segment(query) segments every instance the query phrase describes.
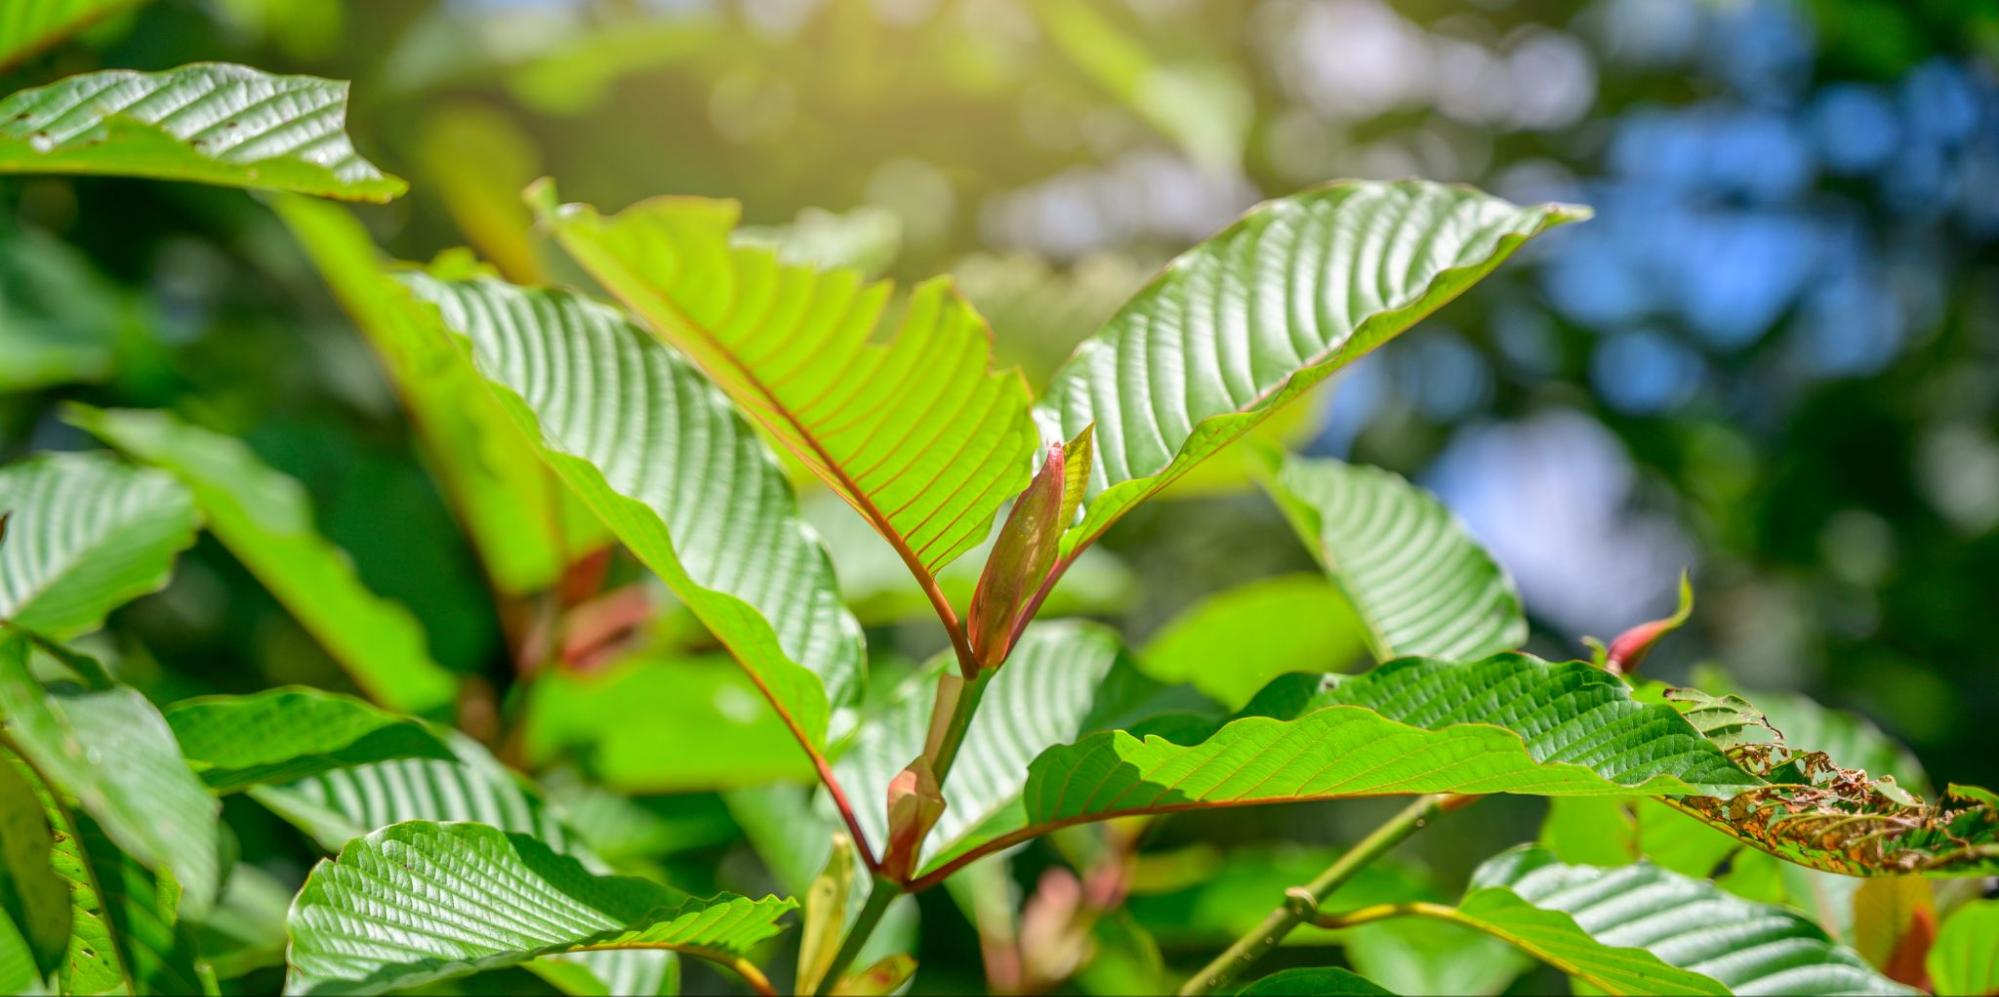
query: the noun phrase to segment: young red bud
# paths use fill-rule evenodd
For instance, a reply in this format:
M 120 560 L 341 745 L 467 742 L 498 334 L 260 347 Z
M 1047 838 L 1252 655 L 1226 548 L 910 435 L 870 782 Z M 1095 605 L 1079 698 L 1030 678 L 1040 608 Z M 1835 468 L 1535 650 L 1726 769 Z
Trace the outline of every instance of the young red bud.
M 974 659 L 981 668 L 996 668 L 1007 656 L 1019 616 L 1054 564 L 1066 523 L 1061 520 L 1066 490 L 1065 445 L 1058 443 L 1051 446 L 1041 468 L 1015 502 L 995 542 L 973 596 L 967 621 L 968 635 Z
M 1622 633 L 1612 641 L 1604 655 L 1603 667 L 1614 674 L 1623 675 L 1634 673 L 1656 643 L 1685 623 L 1690 616 L 1693 606 L 1692 590 L 1687 577 L 1683 574 L 1680 583 L 1678 608 L 1669 617 L 1640 624 Z
M 944 812 L 945 804 L 939 784 L 927 758 L 919 757 L 892 779 L 887 791 L 888 840 L 881 867 L 881 874 L 898 882 L 907 882 L 915 872 L 922 843 Z

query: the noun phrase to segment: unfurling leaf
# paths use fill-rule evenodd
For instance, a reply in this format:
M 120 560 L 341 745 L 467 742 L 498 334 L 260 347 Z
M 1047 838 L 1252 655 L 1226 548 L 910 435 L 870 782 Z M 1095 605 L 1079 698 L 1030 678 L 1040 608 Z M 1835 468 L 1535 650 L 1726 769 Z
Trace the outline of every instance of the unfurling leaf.
M 1689 619 L 1693 608 L 1693 592 L 1687 575 L 1682 573 L 1678 590 L 1678 602 L 1675 612 L 1667 617 L 1647 622 L 1627 630 L 1614 639 L 1603 653 L 1602 665 L 1614 674 L 1624 675 L 1633 674 L 1658 641 L 1679 628 Z
M 1060 515 L 1065 507 L 1073 513 L 1074 505 L 1067 499 L 1070 471 L 1063 443 L 1051 445 L 1041 467 L 1015 503 L 999 533 L 971 601 L 967 625 L 972 653 L 980 668 L 996 668 L 1005 660 L 1019 627 L 1020 616 L 1054 564 L 1065 524 Z
M 919 757 L 890 781 L 887 791 L 888 842 L 882 862 L 882 874 L 898 881 L 906 881 L 914 871 L 923 841 L 945 812 L 945 802 L 938 781 L 927 757 Z

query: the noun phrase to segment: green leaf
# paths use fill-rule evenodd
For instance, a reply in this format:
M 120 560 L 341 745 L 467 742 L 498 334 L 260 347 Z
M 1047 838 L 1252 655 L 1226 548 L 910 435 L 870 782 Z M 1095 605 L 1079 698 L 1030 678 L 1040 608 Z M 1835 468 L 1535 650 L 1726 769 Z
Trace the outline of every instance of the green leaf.
M 1358 995 L 1362 997 L 1376 997 L 1380 995 L 1392 995 L 1390 991 L 1358 974 L 1340 968 L 1287 969 L 1261 978 L 1236 992 L 1245 997 L 1310 997 L 1314 995 Z
M 0 716 L 5 718 L 5 733 L 34 766 L 101 825 L 108 838 L 149 868 L 170 871 L 183 889 L 190 913 L 206 911 L 218 893 L 222 842 L 218 805 L 184 762 L 171 730 L 156 708 L 134 689 L 120 686 L 96 692 L 67 689 L 44 691 L 26 669 L 26 641 L 18 635 L 0 629 Z
M 1554 226 L 1588 217 L 1587 208 L 1553 204 L 1522 208 L 1467 188 L 1414 181 L 1354 182 L 1332 184 L 1266 203 L 1214 237 L 1175 259 L 1058 370 L 1036 411 L 1065 438 L 1095 421 L 1098 457 L 1083 522 L 1070 531 L 1065 550 L 1091 541 L 1118 518 L 1343 366 L 1410 327 L 1492 271 L 1527 239 Z
M 450 758 L 406 757 L 331 769 L 290 782 L 257 785 L 247 788 L 247 794 L 332 852 L 354 838 L 395 823 L 412 820 L 475 821 L 542 839 L 561 851 L 578 852 L 572 836 L 531 785 L 497 761 L 475 741 L 457 732 L 432 728 L 452 752 Z
M 1702 881 L 1643 864 L 1608 869 L 1562 864 L 1544 850 L 1518 849 L 1487 862 L 1477 872 L 1457 909 L 1428 906 L 1410 913 L 1439 917 L 1501 937 L 1578 979 L 1612 994 L 1788 994 L 1913 993 L 1876 973 L 1858 954 L 1836 944 L 1809 920 L 1784 908 L 1742 900 Z
M 1726 891 L 1760 902 L 1784 902 L 1789 895 L 1780 860 L 1748 848 L 1731 835 L 1703 824 L 1659 801 L 1641 798 L 1569 798 L 1553 800 L 1542 825 L 1538 843 L 1563 862 L 1612 867 L 1643 860 L 1675 873 L 1710 880 Z
M 1331 460 L 1272 455 L 1271 491 L 1306 543 L 1356 610 L 1378 661 L 1407 654 L 1467 660 L 1521 647 L 1529 630 L 1511 581 L 1437 498 L 1389 471 Z
M 195 962 L 195 947 L 189 926 L 178 918 L 180 886 L 168 873 L 151 874 L 107 838 L 99 823 L 60 804 L 49 786 L 13 754 L 0 749 L 0 764 L 20 777 L 24 801 L 40 810 L 45 825 L 52 833 L 52 849 L 44 857 L 46 870 L 55 877 L 61 902 L 65 905 L 66 947 L 55 953 L 60 965 L 50 979 L 64 993 L 208 993 Z
M 693 367 L 612 310 L 569 293 L 520 289 L 491 279 L 448 282 L 411 275 L 410 286 L 440 307 L 445 324 L 470 345 L 474 362 L 523 429 L 539 442 L 543 456 L 610 528 L 708 627 L 758 683 L 802 741 L 813 748 L 824 745 L 832 709 L 856 702 L 863 684 L 864 664 L 860 626 L 841 604 L 828 557 L 797 517 L 795 497 L 772 456 L 725 399 Z
M 1758 784 L 1667 705 L 1635 703 L 1621 680 L 1581 662 L 1547 663 L 1518 654 L 1503 654 L 1472 663 L 1402 658 L 1307 697 L 1289 720 L 1257 715 L 1232 721 L 1199 743 L 1181 745 L 1155 735 L 1140 738 L 1124 731 L 1102 732 L 1042 753 L 1031 765 L 1020 804 L 999 812 L 930 864 L 934 868 L 1070 824 L 1128 815 L 1268 803 L 1421 793 L 1569 795 L 1708 794 L 1725 797 Z
M 100 273 L 85 254 L 75 246 L 36 228 L 13 224 L 0 234 L 0 354 L 9 360 L 0 370 L 0 394 L 71 383 L 100 383 L 110 378 L 130 353 L 141 353 L 158 347 L 134 289 Z
M 240 789 L 332 851 L 371 831 L 407 820 L 472 820 L 538 838 L 585 861 L 596 862 L 533 789 L 465 735 L 384 713 L 358 700 L 308 689 L 279 689 L 243 697 L 206 697 L 175 704 L 167 714 L 194 765 L 219 790 Z M 658 993 L 675 975 L 672 953 L 634 951 L 536 959 L 527 968 L 572 994 Z
M 104 18 L 140 4 L 145 0 L 10 0 L 0 11 L 0 69 L 10 68 Z
M 442 326 L 435 310 L 387 273 L 368 232 L 347 208 L 306 198 L 279 197 L 272 203 L 377 355 L 409 413 L 424 458 L 475 545 L 496 588 L 508 595 L 524 595 L 553 587 L 569 563 L 608 542 L 608 533 L 541 461 L 519 459 L 533 444 L 483 382 L 467 355 Z
M 356 152 L 344 131 L 348 84 L 304 76 L 277 76 L 233 64 L 199 63 L 159 73 L 110 70 L 74 76 L 0 100 L 0 172 L 125 175 L 304 193 L 358 200 L 388 201 L 404 192 L 406 183 L 383 173 Z
M 1218 594 L 1193 606 L 1162 628 L 1137 658 L 1142 672 L 1167 683 L 1187 683 L 1231 709 L 1240 709 L 1272 679 L 1281 674 L 1338 671 L 1366 654 L 1365 638 L 1349 601 L 1322 576 L 1290 575 L 1256 581 Z
M 318 534 L 308 496 L 297 481 L 264 465 L 242 441 L 191 425 L 165 412 L 96 409 L 72 404 L 66 418 L 134 458 L 174 475 L 190 489 L 211 530 L 375 700 L 395 709 L 410 712 L 439 712 L 448 708 L 456 695 L 457 678 L 430 659 L 421 625 L 405 607 L 375 595 L 363 585 L 346 554 Z
M 1028 389 L 1019 374 L 991 369 L 989 328 L 944 278 L 918 285 L 904 304 L 893 335 L 873 338 L 890 298 L 888 284 L 865 284 L 856 272 L 787 266 L 768 250 L 730 244 L 740 209 L 734 202 L 660 197 L 607 218 L 585 205 L 555 206 L 552 188 L 537 189 L 542 219 L 572 256 L 666 340 L 689 356 L 742 407 L 862 514 L 920 577 L 927 578 L 987 537 L 997 509 L 1026 485 L 1040 435 L 1030 417 Z
M 1949 917 L 1942 925 L 1927 957 L 1927 969 L 1935 992 L 1939 994 L 1987 994 L 1999 992 L 1999 900 L 1985 899 L 1966 904 Z
M 395 758 L 455 758 L 447 743 L 421 722 L 387 713 L 356 699 L 309 688 L 285 687 L 242 696 L 211 696 L 179 701 L 163 711 L 188 762 L 214 792 L 228 792 L 256 785 L 289 782 L 332 770 Z
M 111 608 L 165 586 L 176 554 L 193 543 L 197 521 L 193 503 L 187 491 L 168 475 L 124 466 L 106 454 L 40 454 L 0 469 L 0 511 L 10 515 L 4 541 L 0 541 L 0 619 L 59 639 L 98 628 Z
M 779 718 L 740 669 L 724 656 L 670 657 L 642 652 L 589 672 L 554 671 L 539 677 L 530 691 L 522 738 L 529 761 L 538 768 L 566 758 L 574 760 L 604 784 L 622 791 L 655 793 L 721 789 L 783 781 L 809 781 L 814 777 L 810 760 L 794 747 Z
M 482 970 L 523 963 L 539 956 L 596 949 L 668 949 L 728 963 L 779 932 L 778 921 L 797 905 L 771 896 L 760 900 L 725 894 L 706 900 L 687 900 L 661 885 L 630 877 L 598 876 L 534 838 L 482 825 L 416 821 L 389 826 L 350 843 L 335 860 L 320 862 L 301 891 L 288 918 L 292 941 L 287 994 L 354 994 L 406 988 Z
M 79 868 L 88 879 L 77 879 L 74 889 L 91 891 L 98 919 L 94 928 L 84 922 L 83 911 L 77 911 L 78 925 L 72 959 L 112 958 L 133 984 L 135 993 L 174 994 L 210 993 L 212 989 L 203 984 L 204 973 L 198 962 L 191 924 L 180 917 L 183 895 L 179 883 L 169 873 L 149 871 L 124 852 L 88 816 L 78 815 L 72 828 L 75 853 L 57 858 L 60 873 Z M 72 960 L 71 990 L 83 991 L 73 983 L 83 967 Z M 110 956 L 100 946 L 108 939 Z
M 925 843 L 925 856 L 937 855 L 997 813 L 1016 808 L 1032 762 L 1043 751 L 1130 718 L 1154 686 L 1136 674 L 1124 656 L 1116 632 L 1100 625 L 1075 621 L 1035 623 L 1026 630 L 1005 666 L 993 673 L 943 788 L 947 808 Z M 886 842 L 888 829 L 880 801 L 886 798 L 890 781 L 924 749 L 937 671 L 946 664 L 938 661 L 904 685 L 897 699 L 863 726 L 852 748 L 835 763 L 835 773 L 857 806 L 859 822 L 872 843 Z
M 30 780 L 31 774 L 22 769 L 11 753 L 0 747 L 0 931 L 16 931 L 28 957 L 28 967 L 44 978 L 52 978 L 62 964 L 71 934 L 71 904 L 68 884 L 56 873 L 52 865 L 55 841 L 47 813 Z

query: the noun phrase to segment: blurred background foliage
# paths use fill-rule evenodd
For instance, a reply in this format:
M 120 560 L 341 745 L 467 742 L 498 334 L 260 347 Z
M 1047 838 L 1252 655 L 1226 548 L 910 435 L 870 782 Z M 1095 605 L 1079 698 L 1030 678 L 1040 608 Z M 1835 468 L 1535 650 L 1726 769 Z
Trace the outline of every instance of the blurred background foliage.
M 1986 0 L 1264 0 L 1254 3 L 1131 0 L 151 0 L 4 74 L 5 91 L 104 66 L 156 69 L 214 59 L 355 81 L 350 126 L 363 153 L 413 182 L 401 202 L 357 211 L 386 250 L 417 261 L 465 243 L 515 281 L 579 280 L 532 230 L 517 192 L 538 175 L 560 176 L 565 196 L 612 207 L 662 192 L 738 197 L 749 220 L 905 280 L 948 270 L 993 323 L 1000 351 L 1035 383 L 1164 260 L 1262 198 L 1335 177 L 1413 176 L 1470 182 L 1517 200 L 1580 200 L 1597 210 L 1322 392 L 1283 432 L 1297 449 L 1387 465 L 1435 489 L 1517 579 L 1536 626 L 1532 649 L 1557 657 L 1669 609 L 1682 567 L 1700 594 L 1694 622 L 1647 665 L 1672 681 L 1712 662 L 1747 689 L 1792 689 L 1864 713 L 1911 747 L 1938 781 L 1997 782 L 1999 659 L 1999 7 Z M 239 191 L 128 180 L 24 177 L 0 187 L 0 457 L 90 445 L 57 418 L 59 400 L 174 408 L 239 436 L 310 490 L 325 534 L 351 554 L 367 584 L 415 610 L 439 660 L 492 688 L 490 715 L 462 720 L 562 786 L 571 767 L 650 796 L 613 854 L 666 863 L 691 888 L 735 873 L 737 830 L 709 780 L 804 776 L 801 761 L 727 663 L 674 650 L 703 642 L 669 611 L 637 654 L 579 656 L 529 684 L 512 664 L 520 607 L 497 603 L 421 460 L 379 366 L 276 215 Z M 1311 654 L 1328 601 L 1287 574 L 1311 567 L 1274 507 L 1228 467 L 1129 517 L 1053 607 L 1108 618 L 1183 670 L 1214 649 L 1175 644 L 1169 621 L 1218 592 L 1270 578 L 1252 599 L 1302 618 L 1243 630 L 1273 656 Z M 123 609 L 107 642 L 127 677 L 165 697 L 299 681 L 341 688 L 340 671 L 224 550 L 204 539 L 166 592 Z M 1213 946 L 1322 856 L 1303 844 L 1230 858 L 1272 868 L 1238 900 L 1180 892 L 1221 859 L 1204 841 L 1341 840 L 1371 819 L 1366 806 L 1176 820 L 1134 902 L 1185 928 L 1162 945 Z M 880 687 L 936 648 L 916 593 L 835 502 L 815 515 L 866 622 Z M 1429 836 L 1420 849 L 1447 882 L 1483 856 L 1499 823 L 1530 837 L 1539 803 L 1482 816 L 1480 834 Z M 934 918 L 925 951 L 976 952 L 971 931 Z M 269 826 L 278 875 L 296 877 L 310 856 Z M 1036 849 L 1021 882 L 1051 857 L 1103 845 L 1076 835 Z M 1123 980 L 1114 943 L 1083 979 Z

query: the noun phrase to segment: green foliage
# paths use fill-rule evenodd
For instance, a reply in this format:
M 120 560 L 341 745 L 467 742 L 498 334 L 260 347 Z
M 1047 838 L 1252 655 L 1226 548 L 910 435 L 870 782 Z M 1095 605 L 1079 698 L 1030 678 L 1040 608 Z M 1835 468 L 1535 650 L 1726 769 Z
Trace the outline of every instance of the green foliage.
M 1126 305 L 1059 370 L 1036 408 L 1069 436 L 1094 422 L 1099 450 L 1084 519 L 1066 539 L 1071 549 L 1095 538 L 1124 513 L 1347 364 L 1413 325 L 1492 271 L 1529 238 L 1548 228 L 1587 217 L 1588 210 L 1559 204 L 1524 209 L 1466 188 L 1407 181 L 1391 183 L 1340 183 L 1269 202 L 1174 262 Z
M 944 279 L 920 284 L 908 298 L 892 335 L 871 340 L 890 297 L 887 284 L 864 284 L 856 272 L 790 266 L 770 251 L 730 242 L 740 209 L 731 202 L 662 197 L 607 218 L 585 205 L 556 206 L 552 187 L 537 192 L 541 217 L 571 254 L 663 337 L 693 359 L 712 380 L 874 525 L 914 570 L 931 575 L 985 538 L 997 509 L 1027 483 L 1026 462 L 1040 437 L 1028 415 L 1028 389 L 1018 374 L 990 368 L 990 333 L 984 322 Z
M 567 292 L 525 290 L 490 279 L 449 282 L 412 275 L 409 286 L 439 307 L 445 325 L 464 338 L 478 368 L 551 466 L 636 556 L 657 573 L 749 671 L 808 747 L 823 744 L 833 708 L 855 702 L 865 675 L 860 629 L 840 601 L 827 555 L 798 521 L 793 493 L 770 453 L 722 396 L 687 363 L 613 310 Z
M 723 895 L 692 900 L 651 882 L 627 877 L 599 876 L 533 838 L 482 825 L 415 821 L 390 826 L 348 843 L 337 859 L 320 863 L 302 890 L 287 920 L 292 939 L 287 994 L 375 993 L 523 962 L 541 955 L 615 949 L 669 949 L 729 963 L 779 931 L 779 920 L 795 906 L 792 901 Z M 483 897 L 478 909 L 467 909 L 458 898 Z
M 76 406 L 69 411 L 69 420 L 133 457 L 176 476 L 190 491 L 209 528 L 278 598 L 372 698 L 394 709 L 424 714 L 448 706 L 455 692 L 456 680 L 430 659 L 421 625 L 405 608 L 374 595 L 363 586 L 345 554 L 318 535 L 308 497 L 296 481 L 267 467 L 240 441 L 196 427 L 163 412 L 99 410 Z
M 1522 646 L 1528 626 L 1510 580 L 1438 500 L 1390 472 L 1332 461 L 1279 457 L 1274 458 L 1272 491 L 1304 541 L 1351 603 L 1379 661 L 1408 654 L 1471 660 Z
M 1138 657 L 1143 672 L 1166 683 L 1188 683 L 1230 708 L 1241 708 L 1272 679 L 1281 674 L 1323 672 L 1365 657 L 1366 645 L 1361 626 L 1345 596 L 1324 579 L 1307 575 L 1292 575 L 1258 581 L 1217 595 L 1195 606 L 1157 633 Z
M 0 988 L 71 993 L 255 992 L 282 983 L 286 993 L 676 993 L 688 958 L 691 985 L 860 994 L 973 986 L 947 955 L 975 940 L 991 990 L 1292 993 L 1501 992 L 1537 958 L 1585 989 L 1617 993 L 1885 992 L 1987 990 L 1999 926 L 1960 880 L 1999 869 L 1999 797 L 1954 785 L 1934 801 L 1914 755 L 1866 721 L 1784 694 L 1742 696 L 1708 673 L 1683 690 L 1629 678 L 1633 655 L 1553 662 L 1525 654 L 1529 619 L 1509 577 L 1439 499 L 1386 469 L 1284 452 L 1317 423 L 1305 393 L 1454 300 L 1543 233 L 1590 213 L 1423 181 L 1339 181 L 1271 200 L 1169 261 L 1148 284 L 1132 258 L 1093 276 L 962 261 L 1015 343 L 1001 342 L 949 278 L 890 284 L 950 258 L 951 186 L 908 162 L 856 184 L 873 202 L 842 213 L 773 202 L 780 224 L 745 224 L 736 201 L 660 196 L 609 215 L 521 183 L 570 150 L 468 93 L 389 130 L 491 266 L 451 249 L 420 270 L 387 257 L 437 238 L 424 202 L 363 215 L 296 195 L 390 201 L 405 185 L 360 157 L 346 131 L 348 84 L 208 62 L 153 74 L 112 68 L 29 86 L 0 101 L 0 174 L 101 174 L 260 189 L 268 201 L 180 189 L 188 209 L 256 218 L 222 256 L 261 267 L 234 295 L 277 297 L 324 283 L 360 338 L 305 322 L 282 326 L 365 427 L 321 432 L 321 405 L 272 363 L 227 373 L 284 404 L 207 398 L 210 359 L 163 348 L 160 322 L 233 328 L 228 315 L 134 308 L 116 252 L 100 263 L 39 228 L 70 211 L 98 225 L 98 186 L 37 178 L 8 209 L 36 226 L 0 242 L 0 391 L 75 394 L 63 427 L 29 395 L 0 411 L 58 449 L 90 433 L 121 453 L 34 453 L 0 472 Z M 714 78 L 707 116 L 751 157 L 797 93 L 734 64 L 752 46 L 728 18 L 665 23 L 622 9 L 568 23 L 521 11 L 504 53 L 466 42 L 450 12 L 411 13 L 413 47 L 390 50 L 366 114 L 393 118 L 413 91 L 491 77 L 545 109 L 573 110 L 633 67 L 671 61 Z M 1161 54 L 1119 13 L 1036 1 L 1016 13 L 1056 58 L 1045 99 L 1079 82 L 1175 144 L 1219 187 L 1297 150 L 1261 147 L 1253 76 L 1198 54 Z M 36 0 L 0 12 L 0 66 L 14 64 L 125 3 Z M 345 20 L 334 6 L 230 2 L 217 8 L 244 34 L 319 53 Z M 1491 855 L 1467 886 L 1386 853 L 1449 818 Z M 844 102 L 906 90 L 900 65 L 827 44 L 826 90 Z M 1517 799 L 1490 821 L 1450 817 L 1486 796 L 1551 797 L 1537 848 L 1500 851 Z M 322 646 L 370 702 L 298 684 L 297 628 Z M 910 51 L 951 64 L 949 87 L 978 91 L 1020 53 Z M 427 644 L 471 612 L 492 645 L 446 671 Z M 197 674 L 176 640 L 194 621 L 241 636 Z M 491 604 L 418 598 L 428 580 L 484 572 Z M 1377 796 L 1416 797 L 1372 833 L 1345 822 Z M 1233 516 L 1281 538 L 1275 558 L 1227 521 L 1217 540 L 1185 525 Z M 806 901 L 796 958 L 776 947 L 797 900 L 758 895 L 772 881 Z M 1302 551 L 1265 504 L 1239 505 L 1240 465 L 1261 476 Z M 969 927 L 918 922 L 952 913 L 908 896 L 945 883 Z M 203 524 L 213 534 L 162 598 L 110 615 L 162 587 Z M 435 513 L 421 481 L 376 481 L 411 453 L 436 481 Z M 1085 144 L 1046 106 L 1030 114 L 1050 146 Z M 1001 355 L 1055 370 L 1040 398 Z M 625 154 L 690 125 L 673 106 Z M 259 583 L 299 628 L 234 598 Z M 1168 493 L 1204 500 L 1128 518 L 1141 501 Z M 1208 461 L 1252 433 L 1262 450 L 1246 462 Z M 245 428 L 288 476 L 212 425 Z M 1224 546 L 1187 572 L 1177 543 Z M 451 515 L 465 542 L 412 534 Z M 1134 655 L 1120 623 L 1155 635 Z M 1619 644 L 1650 649 L 1661 623 Z
M 98 20 L 138 5 L 145 0 L 13 0 L 0 15 L 0 70 L 24 60 Z
M 1857 954 L 1838 946 L 1806 918 L 1781 908 L 1742 901 L 1704 883 L 1641 864 L 1609 870 L 1561 864 L 1544 852 L 1528 849 L 1501 855 L 1474 873 L 1470 889 L 1457 908 L 1424 909 L 1421 914 L 1449 919 L 1501 937 L 1578 979 L 1612 994 L 1843 993 L 1909 993 L 1876 973 Z
M 1392 993 L 1362 976 L 1347 970 L 1335 968 L 1285 970 L 1259 979 L 1237 992 L 1243 996 L 1282 997 L 1286 995 L 1305 997 L 1312 995 L 1358 995 L 1362 997 L 1381 997 Z
M 57 638 L 95 630 L 113 607 L 164 586 L 177 553 L 192 543 L 197 520 L 194 505 L 186 490 L 168 475 L 125 467 L 101 454 L 49 454 L 0 468 L 0 509 L 8 512 L 5 543 L 0 543 L 0 620 Z
M 1927 969 L 1936 992 L 1940 994 L 1966 994 L 1989 993 L 1999 988 L 1999 947 L 1993 943 L 1999 938 L 1999 900 L 1981 900 L 1967 904 L 1945 922 L 1929 952 Z
M 406 191 L 405 182 L 382 173 L 355 151 L 344 132 L 347 84 L 304 76 L 274 76 L 241 66 L 207 62 L 153 74 L 114 70 L 71 77 L 48 86 L 18 92 L 0 100 L 0 173 L 63 173 L 124 175 L 313 194 L 385 202 Z
M 220 884 L 222 845 L 219 806 L 183 760 L 172 731 L 155 707 L 132 688 L 83 689 L 67 686 L 45 689 L 28 671 L 27 641 L 16 632 L 0 630 L 0 716 L 5 718 L 5 735 L 22 756 L 101 826 L 106 837 L 151 869 L 172 872 L 192 913 L 212 906 Z

